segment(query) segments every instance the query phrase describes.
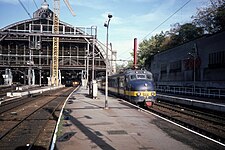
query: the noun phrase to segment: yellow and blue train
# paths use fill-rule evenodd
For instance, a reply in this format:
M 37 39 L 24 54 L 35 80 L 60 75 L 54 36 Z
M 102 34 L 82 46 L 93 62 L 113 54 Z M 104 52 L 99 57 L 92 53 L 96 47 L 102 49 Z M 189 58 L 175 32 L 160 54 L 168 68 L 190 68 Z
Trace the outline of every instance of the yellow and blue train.
M 149 108 L 152 107 L 155 102 L 156 98 L 156 92 L 154 87 L 154 83 L 152 73 L 146 70 L 134 70 L 130 69 L 121 73 L 110 76 L 109 75 L 108 82 L 108 91 L 114 95 L 124 98 L 129 101 L 137 105 L 144 106 Z M 105 88 L 105 78 L 102 78 L 102 79 L 98 81 L 99 90 L 100 89 L 104 90 Z

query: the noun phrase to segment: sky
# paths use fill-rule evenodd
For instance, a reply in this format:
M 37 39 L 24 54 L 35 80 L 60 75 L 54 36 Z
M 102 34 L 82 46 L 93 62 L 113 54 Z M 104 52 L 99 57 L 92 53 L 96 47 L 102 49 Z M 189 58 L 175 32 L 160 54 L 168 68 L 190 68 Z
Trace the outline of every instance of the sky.
M 60 20 L 77 27 L 86 27 L 97 26 L 97 39 L 103 43 L 106 43 L 106 29 L 103 24 L 108 20 L 108 14 L 112 14 L 113 16 L 110 22 L 109 29 L 109 43 L 112 43 L 112 47 L 114 51 L 117 51 L 117 60 L 129 60 L 133 57 L 129 54 L 133 51 L 133 45 L 134 38 L 137 38 L 139 44 L 141 42 L 145 39 L 148 39 L 158 33 L 158 34 L 162 31 L 168 31 L 174 23 L 178 23 L 183 24 L 191 21 L 191 16 L 196 15 L 197 8 L 205 7 L 210 4 L 210 0 L 68 0 L 76 15 L 74 18 L 62 0 L 60 2 Z M 29 19 L 29 16 L 20 4 L 18 0 L 0 0 L 0 28 L 2 28 L 13 23 L 24 20 Z M 36 5 L 40 8 L 44 0 L 21 0 L 27 10 L 32 16 L 33 12 L 37 10 Z M 167 21 L 159 27 L 158 26 L 187 2 L 188 4 Z M 53 0 L 47 0 L 47 2 L 53 11 Z M 126 61 L 118 61 L 117 64 L 126 64 Z M 157 26 L 158 28 L 154 30 Z

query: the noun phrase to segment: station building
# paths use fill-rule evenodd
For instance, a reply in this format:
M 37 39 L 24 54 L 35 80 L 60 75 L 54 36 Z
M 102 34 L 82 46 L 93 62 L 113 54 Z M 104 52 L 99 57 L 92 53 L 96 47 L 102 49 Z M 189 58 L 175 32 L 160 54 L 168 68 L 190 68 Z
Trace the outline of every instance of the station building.
M 91 80 L 93 75 L 92 70 L 93 70 L 95 78 L 99 74 L 104 75 L 106 63 L 105 62 L 106 53 L 105 52 L 106 46 L 97 40 L 97 27 L 93 26 L 89 28 L 79 27 L 75 27 L 60 20 L 59 27 L 59 34 L 53 34 L 53 12 L 48 7 L 46 8 L 42 3 L 42 7 L 33 13 L 33 18 L 13 23 L 1 29 L 0 30 L 0 85 L 7 81 L 6 78 L 12 76 L 12 82 L 15 82 L 23 84 L 48 84 L 51 76 L 53 36 L 59 37 L 59 67 L 61 78 L 61 83 L 65 84 L 67 80 L 79 80 L 84 79 Z M 114 66 L 109 68 L 116 68 Z M 114 70 L 109 70 L 113 72 Z
M 156 54 L 149 65 L 149 69 L 152 71 L 157 86 L 171 86 L 190 87 L 194 86 L 204 88 L 220 88 L 225 89 L 225 41 L 224 43 L 225 35 L 225 31 L 212 35 L 206 35 L 202 37 L 168 50 Z

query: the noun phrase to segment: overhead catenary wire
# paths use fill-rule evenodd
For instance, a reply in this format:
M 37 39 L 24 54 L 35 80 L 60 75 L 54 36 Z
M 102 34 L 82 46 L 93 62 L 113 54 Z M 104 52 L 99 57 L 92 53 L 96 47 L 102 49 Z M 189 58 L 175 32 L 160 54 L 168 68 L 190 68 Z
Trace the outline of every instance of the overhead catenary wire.
M 190 0 L 189 0 L 185 3 L 178 9 L 172 14 L 168 17 L 161 23 L 149 33 L 140 41 L 142 41 L 148 37 L 150 35 L 162 25 L 166 22 L 171 18 L 182 9 L 190 2 L 192 1 Z M 128 59 L 132 58 L 132 57 L 131 55 Z M 125 53 L 124 51 L 123 55 Z
M 26 12 L 30 18 L 32 18 L 30 14 L 26 8 L 21 1 L 22 0 L 18 0 L 21 5 Z
M 35 1 L 36 0 L 33 0 L 34 3 L 37 9 L 38 9 L 38 7 Z
M 150 35 L 162 25 L 175 15 L 177 13 L 187 5 L 191 0 L 189 0 L 184 4 L 172 14 L 168 17 L 161 23 L 149 33 L 141 40 L 144 40 L 145 39 Z
M 70 11 L 73 16 L 77 16 L 76 15 L 68 1 L 69 0 L 64 0 L 64 4 L 65 3 L 67 7 Z

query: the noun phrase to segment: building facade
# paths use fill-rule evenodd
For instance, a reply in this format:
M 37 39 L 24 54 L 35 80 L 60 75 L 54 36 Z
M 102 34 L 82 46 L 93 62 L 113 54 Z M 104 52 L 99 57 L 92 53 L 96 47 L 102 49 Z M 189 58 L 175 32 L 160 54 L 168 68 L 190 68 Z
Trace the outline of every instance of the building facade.
M 150 67 L 155 79 L 157 85 L 170 86 L 180 86 L 184 87 L 188 86 L 189 87 L 193 86 L 200 87 L 221 88 L 225 88 L 225 41 L 224 43 L 225 36 L 225 32 L 221 32 L 213 35 L 208 35 L 195 40 L 189 42 L 179 46 L 162 52 L 155 55 L 151 62 Z

